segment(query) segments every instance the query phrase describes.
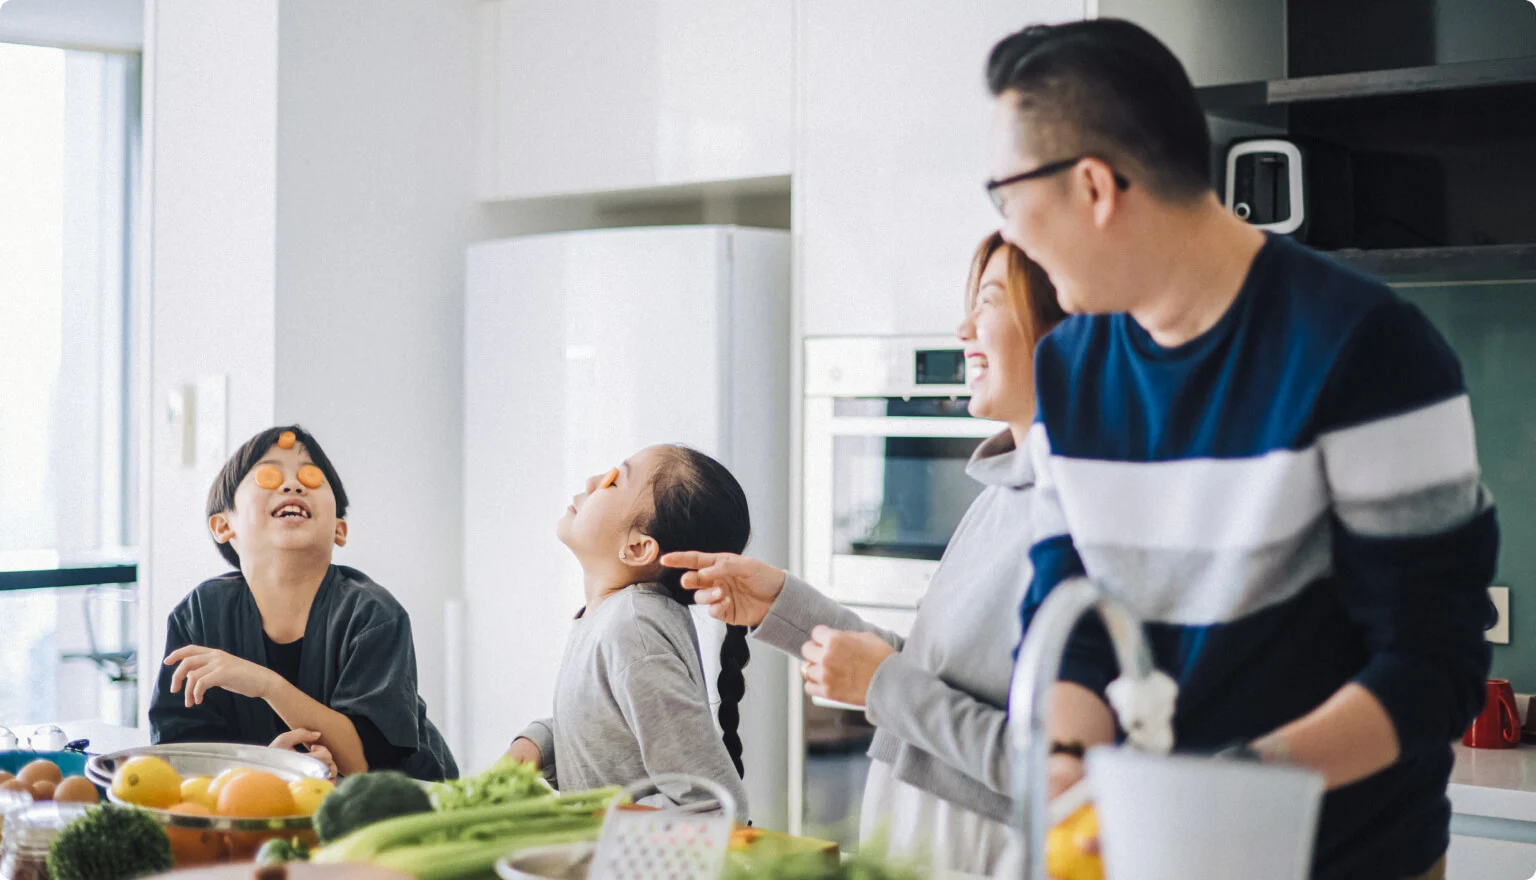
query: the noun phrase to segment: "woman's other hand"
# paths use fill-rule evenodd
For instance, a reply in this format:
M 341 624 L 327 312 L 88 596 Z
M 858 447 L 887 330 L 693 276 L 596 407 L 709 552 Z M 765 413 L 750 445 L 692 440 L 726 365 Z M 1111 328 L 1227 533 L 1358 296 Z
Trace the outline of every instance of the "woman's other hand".
M 865 706 L 872 679 L 881 664 L 897 651 L 875 634 L 835 630 L 824 625 L 812 629 L 811 640 L 802 647 L 802 677 L 805 681 L 805 691 L 808 695 L 856 706 Z

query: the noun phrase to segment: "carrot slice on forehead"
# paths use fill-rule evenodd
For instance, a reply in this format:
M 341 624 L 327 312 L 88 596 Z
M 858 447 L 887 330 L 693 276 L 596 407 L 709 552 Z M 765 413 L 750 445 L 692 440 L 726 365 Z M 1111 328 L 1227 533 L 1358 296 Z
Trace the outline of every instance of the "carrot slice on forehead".
M 279 437 L 277 441 L 278 448 L 286 450 L 291 449 L 295 446 L 297 441 L 296 434 L 291 431 L 285 431 Z

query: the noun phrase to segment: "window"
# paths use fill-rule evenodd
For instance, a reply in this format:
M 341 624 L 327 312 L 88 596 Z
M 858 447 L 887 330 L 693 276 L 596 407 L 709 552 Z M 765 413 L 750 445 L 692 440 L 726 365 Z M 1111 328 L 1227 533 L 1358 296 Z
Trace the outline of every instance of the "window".
M 138 56 L 0 44 L 0 571 L 48 568 L 103 556 L 131 557 L 137 531 L 135 361 L 130 222 L 137 178 L 139 61 Z M 96 717 L 130 723 L 136 712 L 133 683 L 121 683 L 123 668 L 87 655 L 117 655 L 133 647 L 132 591 L 116 588 L 0 590 L 0 724 Z

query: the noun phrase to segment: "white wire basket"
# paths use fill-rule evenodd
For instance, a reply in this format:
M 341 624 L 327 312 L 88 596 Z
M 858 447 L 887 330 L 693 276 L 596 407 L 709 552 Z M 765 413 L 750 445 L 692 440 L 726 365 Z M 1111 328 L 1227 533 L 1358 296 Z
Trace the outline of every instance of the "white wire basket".
M 717 880 L 721 874 L 738 810 L 733 795 L 712 781 L 684 774 L 664 774 L 626 787 L 627 799 L 637 804 L 658 794 L 667 803 L 656 810 L 625 809 L 616 802 L 607 813 L 589 876 L 595 880 Z

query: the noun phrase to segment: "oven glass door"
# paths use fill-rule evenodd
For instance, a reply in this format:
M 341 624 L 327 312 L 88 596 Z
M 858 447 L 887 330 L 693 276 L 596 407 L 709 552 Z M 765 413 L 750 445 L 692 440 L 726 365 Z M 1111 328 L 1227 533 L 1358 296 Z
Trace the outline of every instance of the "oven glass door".
M 966 466 L 980 441 L 1001 428 L 995 423 L 964 416 L 964 401 L 945 398 L 911 401 L 875 399 L 837 400 L 815 451 L 807 457 L 806 568 L 814 583 L 842 602 L 870 606 L 914 608 L 922 597 L 952 535 L 983 487 L 966 474 Z

